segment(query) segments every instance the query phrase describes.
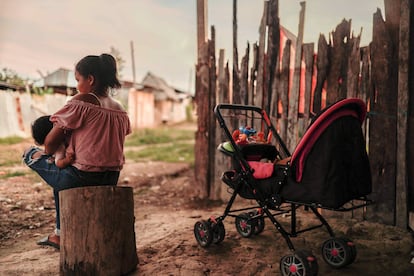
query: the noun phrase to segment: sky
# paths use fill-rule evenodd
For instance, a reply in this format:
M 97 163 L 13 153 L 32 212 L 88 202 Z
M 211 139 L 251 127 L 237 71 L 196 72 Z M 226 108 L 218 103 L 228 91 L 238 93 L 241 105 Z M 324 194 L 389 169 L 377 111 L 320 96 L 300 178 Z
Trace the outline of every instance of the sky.
M 149 71 L 162 78 L 169 84 L 176 88 L 194 93 L 194 78 L 197 59 L 197 29 L 196 8 L 197 0 L 16 0 L 0 0 L 0 69 L 7 68 L 14 70 L 19 76 L 31 79 L 39 79 L 41 74 L 51 73 L 61 67 L 72 70 L 77 61 L 86 55 L 108 53 L 112 47 L 118 50 L 125 61 L 123 70 L 119 73 L 124 80 L 133 80 L 131 41 L 133 45 L 136 81 L 140 82 Z M 361 46 L 367 45 L 372 39 L 372 27 L 373 15 L 379 8 L 384 17 L 384 0 L 306 0 L 304 43 L 314 42 L 316 46 L 320 34 L 329 35 L 343 19 L 351 20 L 351 27 L 355 36 L 359 35 L 362 27 Z M 215 27 L 217 58 L 219 49 L 225 49 L 225 59 L 232 65 L 232 56 L 233 0 L 207 0 L 208 12 L 208 37 L 211 38 L 211 26 Z M 244 54 L 247 44 L 253 44 L 259 40 L 259 27 L 265 0 L 238 0 L 237 5 L 238 34 L 237 34 L 239 59 Z M 280 23 L 294 34 L 298 33 L 300 0 L 279 0 L 279 13 Z

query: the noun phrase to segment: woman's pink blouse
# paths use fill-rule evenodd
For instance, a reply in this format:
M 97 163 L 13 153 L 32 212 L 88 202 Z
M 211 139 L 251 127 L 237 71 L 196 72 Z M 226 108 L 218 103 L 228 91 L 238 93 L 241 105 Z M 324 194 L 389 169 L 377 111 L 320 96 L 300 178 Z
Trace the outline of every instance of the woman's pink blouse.
M 70 136 L 67 152 L 75 152 L 75 161 L 72 165 L 80 170 L 85 171 L 95 172 L 111 170 L 112 171 L 120 171 L 125 161 L 123 149 L 124 147 L 125 136 L 131 133 L 130 123 L 127 112 L 118 110 L 104 108 L 87 102 L 76 100 L 70 100 L 64 107 L 51 116 L 51 121 L 58 127 L 67 130 Z

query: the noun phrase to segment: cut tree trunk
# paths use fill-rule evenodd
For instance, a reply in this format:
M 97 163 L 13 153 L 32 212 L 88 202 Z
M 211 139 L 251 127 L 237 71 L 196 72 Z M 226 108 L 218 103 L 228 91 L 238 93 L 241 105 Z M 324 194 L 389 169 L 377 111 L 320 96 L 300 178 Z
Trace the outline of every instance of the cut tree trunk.
M 60 203 L 61 225 L 60 262 L 60 275 L 124 275 L 135 270 L 138 263 L 134 225 L 134 208 L 133 191 L 131 187 L 102 186 L 91 186 L 64 190 L 59 193 Z

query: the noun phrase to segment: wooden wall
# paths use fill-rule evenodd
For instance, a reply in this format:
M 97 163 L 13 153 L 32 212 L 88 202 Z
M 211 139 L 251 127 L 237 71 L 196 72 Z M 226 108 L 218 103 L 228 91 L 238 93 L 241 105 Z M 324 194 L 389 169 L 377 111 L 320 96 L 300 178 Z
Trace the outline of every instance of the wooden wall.
M 216 155 L 216 147 L 222 138 L 214 118 L 212 110 L 217 102 L 230 102 L 260 106 L 268 112 L 273 122 L 277 126 L 282 138 L 292 152 L 308 124 L 311 117 L 326 106 L 344 98 L 355 97 L 365 100 L 369 109 L 368 116 L 364 128 L 371 165 L 373 181 L 373 191 L 371 198 L 377 202 L 367 209 L 367 219 L 405 228 L 410 224 L 409 216 L 414 210 L 414 170 L 409 169 L 414 163 L 414 129 L 412 112 L 414 105 L 409 96 L 413 94 L 414 62 L 409 50 L 414 47 L 411 27 L 413 23 L 413 0 L 385 0 L 385 19 L 379 9 L 373 15 L 373 34 L 372 41 L 368 46 L 360 47 L 361 34 L 354 36 L 351 27 L 351 20 L 342 20 L 330 35 L 328 41 L 322 33 L 314 50 L 314 43 L 303 43 L 304 16 L 306 12 L 306 3 L 302 1 L 297 34 L 294 39 L 279 25 L 278 0 L 265 1 L 263 14 L 260 26 L 259 42 L 248 46 L 239 64 L 237 45 L 237 0 L 233 0 L 233 66 L 231 70 L 224 60 L 224 51 L 220 50 L 219 63 L 216 65 L 214 35 L 214 26 L 211 30 L 212 38 L 198 45 L 199 52 L 197 68 L 196 100 L 198 117 L 198 131 L 196 137 L 196 166 L 197 184 L 203 192 L 202 197 L 213 199 L 223 199 L 223 185 L 218 177 L 222 171 L 227 169 L 226 162 Z M 206 8 L 207 1 L 198 0 L 198 12 Z M 228 77 L 232 69 L 232 80 Z M 249 56 L 254 58 L 249 62 Z

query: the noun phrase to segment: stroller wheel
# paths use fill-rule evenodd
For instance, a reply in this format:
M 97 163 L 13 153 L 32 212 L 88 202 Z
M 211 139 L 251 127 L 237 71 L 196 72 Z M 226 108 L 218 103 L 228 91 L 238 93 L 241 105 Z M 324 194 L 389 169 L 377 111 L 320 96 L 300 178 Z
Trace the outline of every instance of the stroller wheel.
M 294 252 L 296 253 L 284 256 L 283 256 L 280 262 L 280 266 L 281 274 L 284 276 L 296 275 L 301 276 L 316 276 L 318 273 L 318 264 L 315 256 L 313 256 L 310 252 L 303 250 Z
M 350 257 L 348 261 L 347 265 L 351 264 L 355 261 L 357 254 L 357 250 L 355 244 L 349 239 L 345 237 L 338 238 L 341 239 L 346 243 L 347 247 L 349 247 L 350 251 Z
M 222 221 L 220 221 L 216 223 L 213 222 L 209 219 L 210 226 L 212 230 L 213 234 L 213 236 L 212 243 L 217 244 L 218 244 L 224 240 L 225 234 L 225 229 L 224 225 Z
M 257 235 L 263 232 L 263 231 L 265 227 L 265 221 L 263 215 L 259 216 L 254 219 L 254 234 Z M 254 212 L 249 212 L 250 217 L 255 216 L 259 214 L 258 211 L 252 211 Z
M 349 239 L 343 238 L 331 238 L 323 243 L 322 248 L 322 256 L 326 263 L 335 268 L 341 268 L 346 266 L 350 264 L 355 260 L 356 256 L 356 249 L 353 243 Z
M 260 217 L 256 219 L 256 225 L 254 229 L 254 234 L 257 235 L 263 232 L 263 231 L 265 227 L 265 221 L 263 217 Z
M 196 239 L 198 243 L 201 247 L 207 247 L 212 243 L 213 239 L 213 232 L 210 226 L 210 223 L 204 220 L 200 220 L 202 221 L 197 221 L 194 226 L 194 234 Z
M 251 236 L 254 232 L 255 226 L 256 226 L 253 220 L 250 220 L 250 216 L 246 213 L 243 213 L 236 217 L 235 221 L 235 225 L 238 232 L 241 236 L 247 238 Z

